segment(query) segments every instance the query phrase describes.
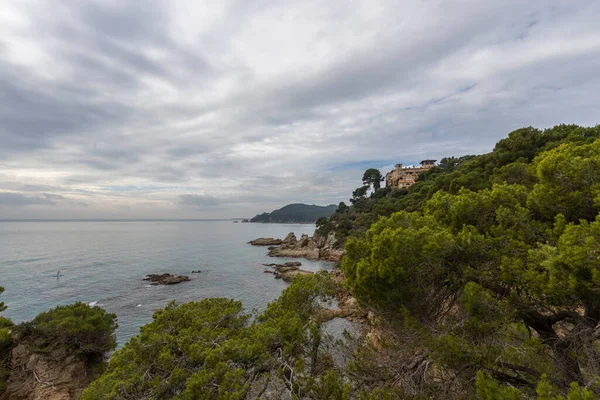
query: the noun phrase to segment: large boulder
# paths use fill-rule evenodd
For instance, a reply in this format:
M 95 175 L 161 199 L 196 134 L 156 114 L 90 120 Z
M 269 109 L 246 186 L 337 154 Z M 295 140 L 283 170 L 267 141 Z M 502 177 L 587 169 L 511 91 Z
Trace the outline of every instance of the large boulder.
M 300 248 L 309 246 L 310 239 L 311 240 L 307 234 L 302 234 L 300 240 L 297 242 L 296 247 L 300 247 Z
M 283 240 L 281 244 L 285 246 L 295 246 L 297 242 L 297 240 L 295 234 L 292 232 L 290 232 Z

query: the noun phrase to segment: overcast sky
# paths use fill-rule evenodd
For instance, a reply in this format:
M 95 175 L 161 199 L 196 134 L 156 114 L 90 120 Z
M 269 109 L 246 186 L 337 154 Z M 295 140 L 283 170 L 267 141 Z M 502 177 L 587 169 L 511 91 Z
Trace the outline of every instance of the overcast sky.
M 176 218 L 245 217 L 295 202 L 326 204 L 347 200 L 367 167 L 389 170 L 397 162 L 412 164 L 422 159 L 485 153 L 510 131 L 524 126 L 549 127 L 563 122 L 591 126 L 600 123 L 600 0 L 508 0 L 298 1 L 248 0 L 234 1 L 100 1 L 1 0 L 0 5 L 0 218 Z

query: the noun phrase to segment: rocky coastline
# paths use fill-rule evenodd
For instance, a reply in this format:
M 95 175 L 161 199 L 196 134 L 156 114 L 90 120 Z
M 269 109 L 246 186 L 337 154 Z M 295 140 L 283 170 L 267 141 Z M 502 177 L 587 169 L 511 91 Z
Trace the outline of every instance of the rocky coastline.
M 344 250 L 336 247 L 336 242 L 335 235 L 332 233 L 327 236 L 321 236 L 315 233 L 311 238 L 305 233 L 298 240 L 293 232 L 290 232 L 283 240 L 271 238 L 258 238 L 248 243 L 252 245 L 269 246 L 268 255 L 272 257 L 280 257 L 303 258 L 310 260 L 320 260 L 334 262 L 338 262 L 343 255 Z
M 320 260 L 334 262 L 339 262 L 344 253 L 344 249 L 336 248 L 335 234 L 331 233 L 326 238 L 315 233 L 311 238 L 304 233 L 298 240 L 294 233 L 290 232 L 283 240 L 271 238 L 258 238 L 250 242 L 251 245 L 268 246 L 268 256 L 275 257 L 304 258 L 310 260 Z M 323 322 L 329 321 L 336 318 L 344 318 L 350 321 L 364 323 L 373 318 L 359 304 L 356 298 L 346 290 L 342 290 L 336 295 L 337 305 L 333 308 L 323 308 L 319 313 L 318 318 Z M 276 279 L 282 279 L 287 282 L 292 281 L 295 276 L 313 274 L 313 272 L 300 269 L 301 262 L 294 261 L 281 264 L 271 263 L 262 265 L 273 269 L 265 269 L 265 273 L 273 273 Z M 342 285 L 345 279 L 343 272 L 338 267 L 330 272 L 331 279 Z

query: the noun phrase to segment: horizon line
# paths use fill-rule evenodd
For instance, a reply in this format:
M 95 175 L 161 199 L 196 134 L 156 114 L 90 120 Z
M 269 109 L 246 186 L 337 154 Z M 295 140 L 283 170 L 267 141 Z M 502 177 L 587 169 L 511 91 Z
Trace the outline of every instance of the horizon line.
M 44 221 L 53 222 L 112 222 L 133 221 L 131 222 L 140 221 L 216 221 L 225 221 L 242 220 L 247 218 L 244 217 L 240 218 L 18 218 L 14 219 L 0 218 L 0 222 L 46 222 Z

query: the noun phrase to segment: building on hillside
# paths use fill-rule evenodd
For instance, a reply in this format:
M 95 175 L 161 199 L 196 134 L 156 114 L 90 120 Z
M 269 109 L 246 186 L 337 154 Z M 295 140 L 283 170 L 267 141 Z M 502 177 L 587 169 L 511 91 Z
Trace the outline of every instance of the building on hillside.
M 405 188 L 412 185 L 420 174 L 432 168 L 435 164 L 436 160 L 422 160 L 419 167 L 415 166 L 403 167 L 403 164 L 396 164 L 395 169 L 387 173 L 385 177 L 386 183 L 386 187 L 397 188 Z

